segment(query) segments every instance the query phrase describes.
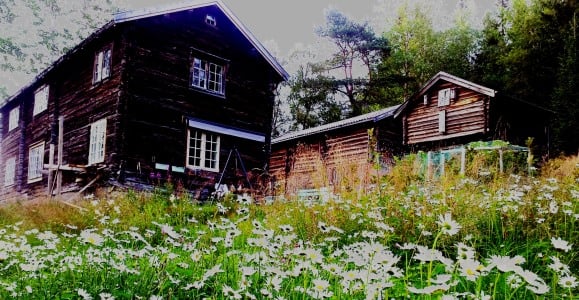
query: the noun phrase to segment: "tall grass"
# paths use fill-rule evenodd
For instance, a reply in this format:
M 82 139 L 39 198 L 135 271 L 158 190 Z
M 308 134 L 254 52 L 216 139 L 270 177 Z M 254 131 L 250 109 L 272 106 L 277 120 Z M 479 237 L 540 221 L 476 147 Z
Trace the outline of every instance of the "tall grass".
M 579 239 L 579 158 L 571 157 L 550 161 L 535 178 L 513 174 L 448 174 L 436 180 L 425 180 L 412 159 L 401 160 L 389 175 L 377 179 L 374 190 L 360 197 L 344 194 L 327 203 L 276 202 L 270 205 L 254 205 L 233 194 L 215 204 L 197 205 L 185 194 L 170 188 L 160 189 L 151 193 L 128 192 L 90 196 L 75 204 L 84 207 L 83 212 L 56 202 L 17 203 L 0 208 L 0 299 L 79 299 L 350 299 L 574 299 L 578 294 L 579 257 L 576 244 Z

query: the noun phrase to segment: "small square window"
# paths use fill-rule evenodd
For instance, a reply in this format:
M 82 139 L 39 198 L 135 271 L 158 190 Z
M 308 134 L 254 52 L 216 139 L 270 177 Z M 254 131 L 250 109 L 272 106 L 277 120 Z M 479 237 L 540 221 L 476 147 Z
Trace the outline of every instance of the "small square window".
M 439 107 L 443 106 L 447 106 L 450 104 L 451 94 L 451 89 L 449 88 L 445 89 L 443 89 L 438 92 L 438 105 Z
M 49 86 L 48 85 L 44 85 L 35 92 L 34 100 L 33 115 L 34 116 L 42 112 L 47 109 L 48 105 L 49 90 Z
M 214 27 L 216 26 L 216 18 L 214 16 L 210 15 L 206 15 L 205 22 L 210 25 Z
M 112 45 L 111 47 L 110 45 L 105 47 L 99 51 L 95 54 L 94 63 L 93 79 L 93 83 L 97 83 L 109 77 L 111 72 Z

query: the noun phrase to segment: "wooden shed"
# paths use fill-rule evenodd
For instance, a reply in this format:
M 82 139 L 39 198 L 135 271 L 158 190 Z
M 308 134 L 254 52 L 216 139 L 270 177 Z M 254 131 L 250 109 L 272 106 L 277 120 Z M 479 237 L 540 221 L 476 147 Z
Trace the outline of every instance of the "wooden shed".
M 99 176 L 129 186 L 150 186 L 170 181 L 191 190 L 195 190 L 229 171 L 228 179 L 233 180 L 237 170 L 227 170 L 226 160 L 234 153 L 247 169 L 264 168 L 267 164 L 275 90 L 278 84 L 288 78 L 288 74 L 275 59 L 221 1 L 187 1 L 116 14 L 113 19 L 59 59 L 13 96 L 6 100 L 0 108 L 2 114 L 0 176 L 0 199 L 24 197 L 78 189 Z
M 283 135 L 272 140 L 272 151 L 269 170 L 274 179 L 277 194 L 294 195 L 301 189 L 308 189 L 325 188 L 334 193 L 346 191 L 363 191 L 370 186 L 376 176 L 380 176 L 392 166 L 394 155 L 398 154 L 400 149 L 400 126 L 393 118 L 393 114 L 398 105 L 336 122 Z
M 407 151 L 424 150 L 437 150 L 474 141 L 495 140 L 503 140 L 515 145 L 525 146 L 528 139 L 532 138 L 535 144 L 540 146 L 543 150 L 548 151 L 548 122 L 551 112 L 536 105 L 504 95 L 492 89 L 440 71 L 433 77 L 417 92 L 400 106 L 394 113 L 394 117 L 402 122 L 402 142 Z

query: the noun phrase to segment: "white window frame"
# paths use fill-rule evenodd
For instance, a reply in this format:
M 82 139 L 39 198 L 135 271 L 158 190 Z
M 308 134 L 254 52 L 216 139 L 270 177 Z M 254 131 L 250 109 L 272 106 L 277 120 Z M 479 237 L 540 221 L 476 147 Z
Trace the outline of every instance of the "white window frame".
M 208 92 L 217 94 L 224 95 L 224 90 L 225 66 L 220 64 L 215 63 L 207 60 L 196 57 L 194 57 L 192 62 L 191 69 L 191 86 L 197 88 L 208 91 Z
M 89 150 L 88 161 L 88 165 L 91 165 L 104 162 L 105 158 L 106 142 L 106 132 L 107 122 L 106 118 L 104 118 L 95 122 L 91 124 L 90 129 Z
M 187 136 L 186 166 L 192 169 L 196 169 L 219 172 L 220 150 L 220 135 L 193 129 L 189 129 Z M 198 144 L 192 143 L 192 139 L 199 142 Z M 209 154 L 213 157 L 208 157 Z
M 18 106 L 9 111 L 8 126 L 8 131 L 12 131 L 14 129 L 18 127 L 19 119 L 19 115 L 20 107 Z
M 42 180 L 42 171 L 44 167 L 44 155 L 45 143 L 41 142 L 34 145 L 29 148 L 28 171 L 28 183 L 36 182 Z
M 97 83 L 102 81 L 107 78 L 109 78 L 111 73 L 112 59 L 112 45 L 108 45 L 103 48 L 95 54 L 94 62 L 93 77 L 93 83 Z
M 48 108 L 49 89 L 49 85 L 44 85 L 38 89 L 35 93 L 34 98 L 33 117 L 40 113 L 44 111 Z
M 16 169 L 16 159 L 15 157 L 11 157 L 7 159 L 6 159 L 5 163 L 4 182 L 4 186 L 7 187 L 13 185 L 14 185 L 15 181 Z
M 447 106 L 450 104 L 451 96 L 451 90 L 452 89 L 449 88 L 445 89 L 439 90 L 438 95 L 438 107 Z

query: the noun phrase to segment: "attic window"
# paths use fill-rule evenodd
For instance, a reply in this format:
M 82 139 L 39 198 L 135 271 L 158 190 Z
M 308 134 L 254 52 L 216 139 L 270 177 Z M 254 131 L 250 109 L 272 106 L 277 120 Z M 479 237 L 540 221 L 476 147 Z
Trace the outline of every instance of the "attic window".
M 214 16 L 210 15 L 206 15 L 205 20 L 206 23 L 211 26 L 215 27 L 216 25 L 216 18 Z
M 42 112 L 47 109 L 48 103 L 49 88 L 48 85 L 44 85 L 36 91 L 34 97 L 33 116 L 34 116 Z
M 102 81 L 110 76 L 111 68 L 111 61 L 112 53 L 111 49 L 112 49 L 111 45 L 108 45 L 96 53 L 95 54 L 94 64 L 93 77 L 93 83 L 97 83 Z
M 446 106 L 450 104 L 450 100 L 454 100 L 456 95 L 456 90 L 453 88 L 449 88 L 445 89 L 439 90 L 438 95 L 438 106 Z

